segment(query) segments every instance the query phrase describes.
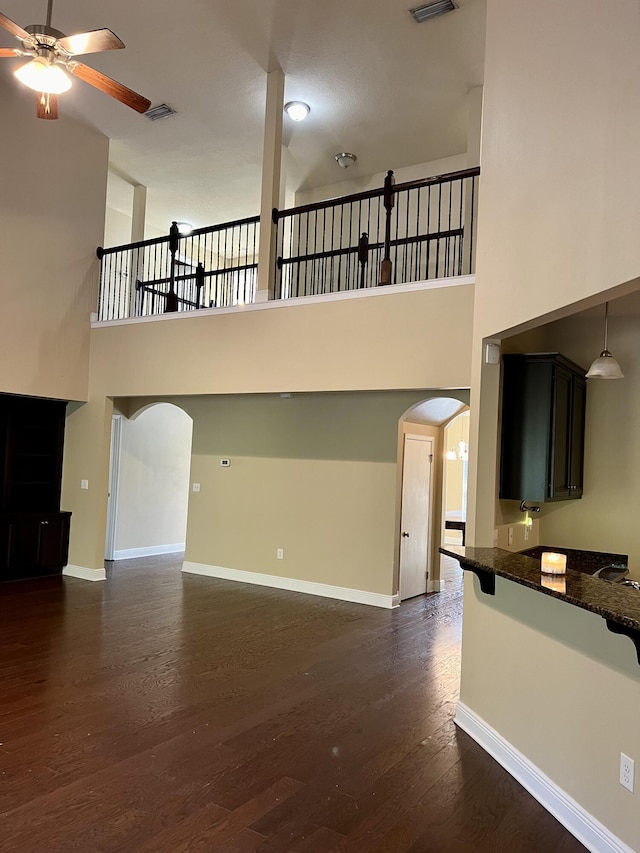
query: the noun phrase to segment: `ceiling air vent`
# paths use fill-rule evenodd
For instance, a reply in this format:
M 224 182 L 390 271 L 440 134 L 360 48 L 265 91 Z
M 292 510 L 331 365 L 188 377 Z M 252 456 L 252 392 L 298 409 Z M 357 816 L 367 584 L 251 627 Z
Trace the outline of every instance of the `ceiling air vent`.
M 155 121 L 176 114 L 175 110 L 166 104 L 159 104 L 161 105 L 154 106 L 148 109 L 144 114 L 150 121 Z
M 434 0 L 434 1 L 410 10 L 410 13 L 417 22 L 420 23 L 455 10 L 458 7 L 450 0 Z

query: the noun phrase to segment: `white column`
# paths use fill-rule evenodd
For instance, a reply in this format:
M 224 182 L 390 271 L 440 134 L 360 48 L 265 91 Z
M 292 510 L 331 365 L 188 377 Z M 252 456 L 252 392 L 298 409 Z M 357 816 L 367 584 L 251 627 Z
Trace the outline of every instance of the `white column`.
M 133 185 L 132 219 L 131 228 L 131 243 L 143 242 L 145 234 L 146 204 L 147 189 L 145 185 Z M 135 249 L 130 251 L 129 302 L 129 317 L 135 316 L 136 295 L 135 282 L 139 279 L 144 280 L 144 249 Z
M 146 205 L 147 187 L 142 185 L 134 185 L 133 190 L 132 216 L 131 233 L 131 242 L 134 243 L 144 240 L 146 209 Z
M 280 205 L 280 183 L 282 152 L 282 135 L 285 79 L 283 71 L 279 68 L 268 73 L 267 78 L 262 173 L 262 183 L 260 217 L 260 236 L 258 260 L 258 285 L 256 295 L 256 302 L 263 302 L 273 298 L 273 285 L 276 254 L 276 229 L 272 219 L 272 209 Z

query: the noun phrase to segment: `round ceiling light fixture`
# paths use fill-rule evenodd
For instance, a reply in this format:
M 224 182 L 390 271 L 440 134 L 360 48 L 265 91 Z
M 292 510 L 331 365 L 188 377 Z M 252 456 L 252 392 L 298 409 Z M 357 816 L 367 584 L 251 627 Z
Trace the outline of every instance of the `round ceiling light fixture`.
M 304 120 L 310 112 L 310 108 L 308 104 L 300 101 L 292 101 L 285 104 L 284 109 L 288 116 L 294 121 L 299 122 Z
M 353 153 L 345 152 L 341 152 L 333 156 L 335 160 L 341 168 L 346 169 L 348 168 L 356 162 L 357 158 Z

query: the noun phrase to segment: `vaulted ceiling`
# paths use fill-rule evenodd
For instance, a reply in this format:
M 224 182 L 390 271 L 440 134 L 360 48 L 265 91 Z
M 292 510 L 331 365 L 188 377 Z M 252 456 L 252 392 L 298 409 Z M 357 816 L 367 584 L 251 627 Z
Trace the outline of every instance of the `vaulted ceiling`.
M 357 154 L 358 162 L 349 172 L 349 178 L 465 152 L 467 91 L 483 82 L 485 0 L 457 0 L 458 10 L 420 25 L 408 13 L 412 0 L 197 0 L 132 2 L 128 0 L 54 0 L 52 25 L 68 34 L 104 27 L 112 29 L 126 44 L 125 50 L 87 56 L 85 62 L 147 96 L 155 104 L 167 102 L 178 114 L 154 123 L 78 81 L 60 100 L 60 122 L 69 114 L 92 123 L 111 139 L 111 166 L 119 176 L 148 187 L 148 219 L 163 230 L 173 218 L 186 219 L 199 226 L 257 213 L 259 204 L 266 72 L 279 65 L 286 74 L 286 100 L 302 99 L 312 106 L 308 119 L 299 125 L 285 119 L 285 142 L 288 148 L 287 167 L 296 188 L 322 186 L 345 178 L 332 156 L 343 149 Z M 0 0 L 1 11 L 21 25 L 44 22 L 47 0 Z M 11 73 L 19 60 L 1 60 L 2 85 L 17 85 Z M 2 31 L 0 46 L 13 46 L 12 36 Z M 25 110 L 34 111 L 33 98 L 25 90 Z

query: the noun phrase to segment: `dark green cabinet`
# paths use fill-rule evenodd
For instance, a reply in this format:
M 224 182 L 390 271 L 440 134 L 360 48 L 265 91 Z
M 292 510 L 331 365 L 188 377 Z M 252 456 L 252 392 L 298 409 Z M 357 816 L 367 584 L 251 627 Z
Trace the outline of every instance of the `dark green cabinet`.
M 581 498 L 583 491 L 584 445 L 586 385 L 583 369 L 558 353 L 506 354 L 503 361 L 501 452 L 499 498 L 508 500 L 553 501 Z
M 59 573 L 67 562 L 69 537 L 70 513 L 60 512 L 62 460 L 66 403 L 62 401 L 22 397 L 14 395 L 0 395 L 0 581 Z

